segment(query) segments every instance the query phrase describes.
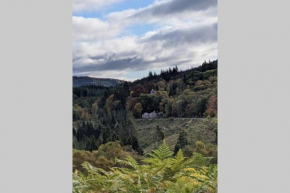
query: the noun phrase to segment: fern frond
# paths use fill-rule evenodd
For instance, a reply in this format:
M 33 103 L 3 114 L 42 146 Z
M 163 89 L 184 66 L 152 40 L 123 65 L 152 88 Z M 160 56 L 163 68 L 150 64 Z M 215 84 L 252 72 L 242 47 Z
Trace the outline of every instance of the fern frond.
M 138 169 L 138 165 L 139 166 L 136 160 L 130 156 L 127 156 L 125 160 L 121 160 L 116 158 L 115 157 L 116 163 L 121 163 L 119 164 L 130 166 L 135 169 Z
M 150 152 L 148 155 L 153 158 L 157 158 L 158 159 L 163 160 L 172 156 L 173 154 L 173 153 L 170 149 L 168 145 L 166 143 L 164 139 L 162 145 L 159 146 L 157 150 L 153 150 L 151 154 Z
M 183 153 L 181 149 L 177 152 L 177 153 L 175 157 L 175 159 L 177 163 L 181 163 L 184 159 Z
M 212 158 L 210 157 L 203 157 L 201 154 L 197 153 L 193 153 L 193 156 L 191 158 L 193 163 L 196 167 L 207 166 L 209 165 Z

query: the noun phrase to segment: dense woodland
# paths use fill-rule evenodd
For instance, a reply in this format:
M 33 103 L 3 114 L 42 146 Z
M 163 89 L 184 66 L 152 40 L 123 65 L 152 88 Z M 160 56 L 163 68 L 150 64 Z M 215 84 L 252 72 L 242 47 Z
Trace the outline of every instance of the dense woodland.
M 173 117 L 186 117 L 190 118 L 217 117 L 217 60 L 210 62 L 204 62 L 201 66 L 184 71 L 179 71 L 178 67 L 169 68 L 168 70 L 162 70 L 160 74 L 150 72 L 148 77 L 132 82 L 126 82 L 113 87 L 91 86 L 86 86 L 73 88 L 73 144 L 75 149 L 92 151 L 97 149 L 100 145 L 112 141 L 120 141 L 122 146 L 130 145 L 136 151 L 142 155 L 142 150 L 138 144 L 138 140 L 135 136 L 134 129 L 134 119 L 141 117 L 144 112 L 151 112 L 156 111 L 160 117 L 166 118 Z M 156 92 L 154 95 L 149 93 L 153 88 Z
M 74 192 L 185 192 L 216 192 L 217 176 L 217 84 L 217 61 L 205 62 L 200 66 L 182 72 L 176 67 L 163 70 L 158 74 L 150 72 L 147 77 L 131 82 L 125 82 L 114 87 L 94 86 L 73 87 L 73 160 L 74 180 Z M 209 143 L 201 140 L 200 136 L 195 136 L 196 141 L 190 141 L 186 129 L 180 129 L 174 149 L 170 150 L 164 141 L 165 137 L 161 126 L 157 125 L 153 138 L 159 148 L 146 155 L 139 143 L 140 139 L 136 132 L 137 127 L 136 120 L 142 118 L 143 113 L 157 112 L 158 118 L 171 120 L 177 118 L 201 118 L 206 119 L 208 124 L 215 125 L 212 130 L 216 138 Z M 185 182 L 189 185 L 184 186 Z

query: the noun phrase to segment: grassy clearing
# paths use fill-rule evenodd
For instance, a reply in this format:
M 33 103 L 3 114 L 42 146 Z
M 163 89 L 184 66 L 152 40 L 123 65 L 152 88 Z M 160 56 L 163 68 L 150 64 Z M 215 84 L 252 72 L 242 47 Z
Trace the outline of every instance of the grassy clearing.
M 215 134 L 214 130 L 216 129 L 216 124 L 214 123 L 214 119 L 198 118 L 168 118 L 164 119 L 136 119 L 135 121 L 136 131 L 140 146 L 144 149 L 144 153 L 147 153 L 159 146 L 156 142 L 156 132 L 157 124 L 161 128 L 165 135 L 165 139 L 171 150 L 173 150 L 179 136 L 179 132 L 183 129 L 187 132 L 188 136 L 188 140 L 192 145 L 196 141 L 200 141 L 213 143 L 215 140 Z

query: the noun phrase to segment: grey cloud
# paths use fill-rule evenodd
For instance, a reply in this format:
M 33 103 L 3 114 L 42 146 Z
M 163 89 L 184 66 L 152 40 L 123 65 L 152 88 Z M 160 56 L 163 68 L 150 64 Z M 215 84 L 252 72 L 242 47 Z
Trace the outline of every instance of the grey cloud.
M 208 9 L 212 7 L 216 7 L 217 5 L 217 0 L 172 0 L 167 2 L 158 4 L 152 6 L 142 10 L 130 17 L 134 18 L 139 17 L 145 18 L 143 17 L 154 16 L 158 16 L 174 14 L 176 13 L 188 11 L 203 11 Z
M 74 68 L 74 72 L 79 73 L 79 72 L 92 71 L 96 71 L 113 70 L 123 70 L 129 67 L 129 66 L 134 67 L 132 66 L 134 58 L 126 58 L 128 59 L 124 59 L 118 60 L 108 61 L 103 64 L 99 65 L 100 64 L 94 64 L 87 66 L 76 68 Z
M 149 69 L 152 63 L 159 63 L 170 62 L 172 63 L 168 63 L 167 67 L 171 66 L 180 65 L 182 64 L 191 62 L 191 60 L 182 60 L 173 62 L 171 61 L 174 61 L 174 56 L 166 58 L 161 58 L 163 59 L 156 58 L 156 60 L 152 61 L 146 61 L 142 58 L 137 58 L 137 56 L 134 56 L 136 57 L 109 61 L 108 61 L 101 65 L 97 64 L 88 65 L 88 66 L 79 67 L 75 67 L 73 70 L 76 74 L 80 73 L 96 71 L 116 71 L 116 70 L 120 71 L 124 70 L 137 71 L 142 70 Z
M 73 62 L 75 64 L 73 70 L 75 74 L 79 74 L 91 72 L 120 71 L 137 71 L 161 67 L 166 68 L 170 66 L 181 65 L 185 64 L 192 65 L 195 59 L 203 54 L 189 49 L 193 46 L 201 47 L 205 46 L 198 44 L 213 45 L 217 42 L 217 22 L 209 25 L 202 25 L 191 27 L 178 29 L 171 31 L 160 31 L 155 34 L 142 39 L 137 40 L 138 49 L 134 51 L 134 47 L 128 50 L 115 53 L 114 52 L 100 55 L 88 55 L 75 58 Z M 162 56 L 163 50 L 175 51 L 170 55 Z M 92 62 L 87 65 L 77 65 L 82 63 L 82 61 L 86 61 L 86 59 L 90 59 Z M 160 41 L 161 43 L 161 49 L 156 47 Z M 150 55 L 150 61 L 147 59 L 143 59 Z M 202 56 L 208 60 L 207 55 Z M 215 53 L 215 47 L 212 51 L 210 52 Z
M 171 31 L 165 30 L 169 28 L 162 29 L 151 36 L 144 36 L 140 39 L 125 39 L 121 41 L 109 40 L 104 43 L 103 47 L 97 46 L 88 49 L 88 52 L 84 52 L 82 49 L 76 50 L 75 56 L 73 60 L 74 66 L 73 70 L 75 74 L 81 74 L 93 72 L 117 72 L 136 71 L 157 68 L 167 68 L 176 65 L 191 65 L 201 60 L 203 61 L 210 56 L 215 56 L 216 51 L 217 33 L 217 23 L 209 25 L 204 23 L 215 22 L 211 20 L 206 21 L 202 24 L 195 23 L 195 27 L 189 22 L 192 27 L 183 25 L 195 14 L 187 14 L 193 12 L 198 12 L 197 16 L 205 14 L 207 18 L 209 13 L 215 16 L 216 12 L 217 0 L 171 0 L 160 3 L 138 10 L 134 10 L 134 14 L 128 17 L 128 13 L 117 17 L 122 19 L 117 21 L 125 25 L 124 18 L 128 18 L 137 23 L 144 22 L 157 18 L 161 21 L 168 19 L 180 17 L 179 21 L 185 23 L 180 26 L 176 25 L 178 29 Z M 213 50 L 205 53 L 196 49 L 192 49 L 192 47 L 209 49 L 212 44 L 214 46 Z M 109 54 L 104 54 L 104 49 Z M 123 42 L 124 46 L 120 46 Z M 204 19 L 203 16 L 199 19 Z M 99 41 L 102 42 L 102 37 Z M 196 22 L 200 22 L 198 19 Z M 108 30 L 106 27 L 104 30 Z
M 166 47 L 172 47 L 185 44 L 203 43 L 207 43 L 216 42 L 217 40 L 217 23 L 213 23 L 215 24 L 204 26 L 202 26 L 184 29 L 178 29 L 173 31 L 167 32 L 160 32 L 149 37 L 140 41 L 144 43 L 156 41 L 164 41 L 163 46 Z

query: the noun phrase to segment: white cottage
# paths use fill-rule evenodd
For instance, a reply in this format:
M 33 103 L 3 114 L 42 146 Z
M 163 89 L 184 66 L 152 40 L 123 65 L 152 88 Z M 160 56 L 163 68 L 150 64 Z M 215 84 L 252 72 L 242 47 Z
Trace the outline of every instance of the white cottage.
M 149 118 L 156 118 L 157 116 L 156 112 L 154 111 L 150 113 L 145 112 L 142 116 L 142 118 L 146 118 L 144 119 Z
M 154 95 L 156 92 L 153 88 L 150 92 L 151 95 Z

